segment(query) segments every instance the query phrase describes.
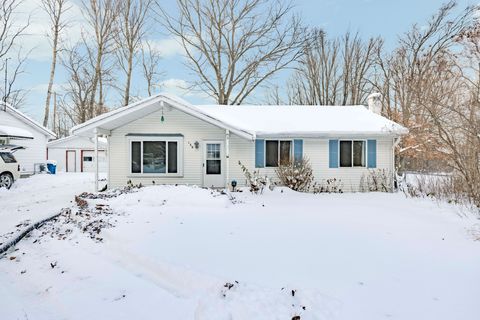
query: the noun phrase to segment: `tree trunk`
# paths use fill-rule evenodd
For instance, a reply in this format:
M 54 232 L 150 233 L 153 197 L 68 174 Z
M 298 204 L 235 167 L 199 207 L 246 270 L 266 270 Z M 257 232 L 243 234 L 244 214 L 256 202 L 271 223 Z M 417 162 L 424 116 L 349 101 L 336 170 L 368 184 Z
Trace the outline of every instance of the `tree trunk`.
M 53 41 L 52 58 L 51 68 L 46 100 L 44 113 L 43 126 L 47 128 L 49 117 L 50 107 L 50 103 L 54 79 L 56 66 L 57 53 L 58 39 L 58 33 L 60 32 L 56 28 Z
M 131 81 L 133 66 L 133 57 L 134 53 L 133 50 L 130 50 L 128 59 L 127 76 L 125 89 L 124 96 L 124 106 L 128 105 L 129 104 L 130 94 Z

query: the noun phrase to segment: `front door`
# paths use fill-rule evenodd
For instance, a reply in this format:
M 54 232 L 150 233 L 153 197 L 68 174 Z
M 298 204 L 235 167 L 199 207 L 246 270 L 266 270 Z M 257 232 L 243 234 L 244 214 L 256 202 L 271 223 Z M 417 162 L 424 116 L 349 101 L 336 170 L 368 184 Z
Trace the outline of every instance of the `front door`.
M 205 141 L 204 144 L 204 162 L 203 166 L 204 180 L 204 187 L 224 187 L 225 183 L 223 163 L 224 155 L 224 146 L 223 141 Z
M 76 151 L 74 150 L 67 150 L 66 153 L 66 172 L 76 172 Z

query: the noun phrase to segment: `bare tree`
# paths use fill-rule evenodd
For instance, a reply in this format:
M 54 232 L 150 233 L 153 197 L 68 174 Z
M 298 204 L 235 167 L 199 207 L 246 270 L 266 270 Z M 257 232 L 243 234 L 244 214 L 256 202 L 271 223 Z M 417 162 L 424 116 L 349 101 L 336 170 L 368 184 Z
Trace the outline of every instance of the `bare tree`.
M 66 51 L 66 55 L 62 59 L 62 64 L 69 77 L 68 84 L 64 87 L 65 95 L 59 107 L 63 110 L 64 116 L 68 117 L 72 124 L 77 124 L 82 123 L 93 117 L 90 102 L 91 95 L 94 90 L 93 85 L 93 80 L 95 77 L 95 67 L 91 64 L 88 53 L 82 53 L 82 46 L 79 44 Z
M 7 65 L 10 67 L 6 81 L 5 86 L 1 86 L 0 91 L 3 97 L 3 101 L 7 101 L 18 108 L 23 102 L 27 91 L 22 89 L 16 88 L 15 83 L 19 76 L 24 73 L 24 66 L 28 55 L 23 55 L 21 47 L 16 47 L 17 40 L 23 35 L 30 22 L 30 16 L 26 19 L 20 20 L 18 16 L 23 0 L 3 0 L 0 4 L 0 59 L 2 62 L 0 65 L 0 71 L 6 71 Z M 16 60 L 13 69 L 8 62 L 8 60 Z M 11 53 L 14 49 L 15 53 Z
M 135 57 L 140 50 L 143 41 L 147 30 L 148 20 L 151 7 L 153 0 L 124 0 L 120 8 L 120 16 L 117 22 L 117 29 L 118 31 L 115 38 L 117 43 L 117 53 L 118 61 L 126 76 L 125 85 L 123 91 L 123 105 L 128 105 L 130 100 L 130 92 L 133 68 L 135 61 Z
M 65 12 L 69 9 L 68 0 L 42 0 L 42 6 L 44 11 L 48 14 L 50 21 L 50 33 L 48 34 L 52 42 L 52 59 L 50 71 L 50 76 L 47 91 L 44 114 L 43 127 L 48 125 L 50 109 L 50 103 L 57 62 L 57 56 L 60 49 L 60 36 L 62 31 L 67 25 L 63 18 Z
M 21 23 L 18 23 L 18 19 L 16 19 L 16 15 L 18 12 L 19 7 L 23 4 L 23 0 L 2 0 L 0 7 L 0 59 L 3 59 L 13 47 L 17 38 L 21 36 L 29 25 L 30 21 L 29 18 Z
M 159 71 L 159 63 L 161 59 L 160 52 L 148 41 L 144 41 L 141 46 L 142 60 L 142 70 L 143 76 L 146 82 L 148 96 L 152 96 L 156 86 L 158 89 L 160 78 L 163 73 Z
M 2 66 L 2 69 L 7 68 L 7 64 L 10 60 L 14 60 L 13 67 L 9 63 L 7 77 L 6 81 L 5 86 L 1 86 L 0 91 L 2 94 L 4 100 L 16 108 L 21 108 L 25 103 L 26 98 L 29 92 L 29 90 L 22 88 L 20 88 L 17 86 L 19 78 L 26 73 L 25 69 L 28 58 L 30 51 L 25 54 L 21 47 L 16 50 L 16 56 L 7 59 Z
M 259 0 L 177 0 L 178 12 L 178 17 L 174 17 L 159 6 L 159 22 L 164 24 L 169 32 L 180 40 L 188 61 L 187 65 L 193 72 L 198 79 L 193 84 L 216 100 L 220 104 L 240 104 L 258 87 L 278 72 L 288 67 L 303 54 L 303 44 L 306 33 L 299 19 L 292 15 L 292 6 L 280 0 L 275 1 Z
M 116 0 L 83 0 L 83 12 L 87 21 L 93 32 L 93 36 L 94 44 L 90 46 L 91 40 L 87 34 L 84 34 L 84 43 L 94 68 L 94 72 L 92 82 L 92 86 L 88 102 L 88 118 L 91 118 L 105 110 L 104 103 L 104 83 L 106 72 L 104 72 L 106 68 L 105 63 L 108 55 L 111 54 L 114 47 L 112 44 L 116 30 L 115 25 L 119 12 L 119 6 L 120 2 Z
M 427 24 L 422 26 L 415 25 L 399 39 L 399 46 L 391 55 L 378 51 L 377 77 L 375 81 L 375 86 L 384 96 L 383 106 L 385 115 L 409 128 L 411 133 L 403 139 L 398 151 L 399 162 L 404 169 L 416 169 L 436 163 L 443 157 L 438 151 L 439 144 L 438 137 L 432 127 L 431 110 L 433 104 L 448 100 L 444 92 L 448 92 L 450 83 L 442 77 L 452 77 L 454 67 L 450 61 L 456 57 L 450 51 L 456 44 L 456 37 L 472 25 L 474 7 L 469 7 L 459 14 L 454 16 L 456 2 L 451 1 L 440 8 L 436 14 L 431 17 Z
M 373 69 L 376 62 L 376 51 L 382 47 L 382 40 L 378 38 L 372 38 L 367 41 L 363 41 L 358 34 L 352 35 L 349 31 L 342 38 L 329 39 L 323 30 L 313 30 L 313 37 L 305 43 L 305 54 L 299 61 L 297 70 L 288 84 L 289 103 L 293 104 L 316 105 L 355 105 L 363 103 L 371 90 L 370 78 L 373 73 Z

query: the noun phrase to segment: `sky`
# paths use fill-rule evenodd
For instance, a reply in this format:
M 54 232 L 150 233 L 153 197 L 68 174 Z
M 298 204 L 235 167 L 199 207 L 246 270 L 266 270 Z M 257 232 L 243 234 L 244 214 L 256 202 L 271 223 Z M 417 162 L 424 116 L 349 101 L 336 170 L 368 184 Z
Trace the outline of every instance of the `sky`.
M 413 23 L 424 24 L 444 2 L 440 0 L 293 0 L 294 9 L 308 26 L 322 28 L 332 37 L 339 36 L 349 30 L 353 32 L 359 32 L 362 37 L 379 36 L 383 37 L 387 49 L 394 48 L 398 40 L 398 36 L 407 30 Z M 31 24 L 28 30 L 28 35 L 22 38 L 21 44 L 25 50 L 31 50 L 25 69 L 25 74 L 19 79 L 18 86 L 29 90 L 25 105 L 21 107 L 22 111 L 39 121 L 43 118 L 43 114 L 51 61 L 51 53 L 50 44 L 45 35 L 48 28 L 48 23 L 44 14 L 40 9 L 40 0 L 25 0 L 19 20 L 26 19 L 27 15 L 31 13 Z M 175 40 L 160 28 L 147 34 L 161 52 L 163 58 L 160 63 L 160 68 L 163 73 L 162 82 L 162 91 L 180 95 L 185 99 L 194 103 L 213 103 L 202 95 L 182 90 L 193 76 L 185 66 L 181 48 Z M 72 0 L 73 4 L 67 15 L 67 19 L 73 22 L 68 30 L 68 40 L 73 42 L 80 37 L 81 26 L 84 22 L 80 10 L 78 0 Z M 146 95 L 138 70 L 134 75 L 133 94 L 141 97 Z M 61 91 L 62 86 L 67 80 L 65 72 L 59 66 L 56 76 L 54 89 Z M 175 12 L 175 0 L 163 0 L 163 5 L 167 11 Z M 474 2 L 467 0 L 459 0 L 458 12 Z M 120 104 L 119 98 L 114 98 L 111 104 Z M 109 97 L 115 97 L 115 92 L 109 92 Z M 281 86 L 282 79 L 275 79 Z

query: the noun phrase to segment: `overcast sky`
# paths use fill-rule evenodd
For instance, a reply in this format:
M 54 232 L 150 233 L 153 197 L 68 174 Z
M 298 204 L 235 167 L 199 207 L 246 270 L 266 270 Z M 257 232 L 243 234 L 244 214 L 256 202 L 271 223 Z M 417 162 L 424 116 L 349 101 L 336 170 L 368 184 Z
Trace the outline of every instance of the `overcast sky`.
M 433 0 L 294 0 L 295 9 L 303 18 L 307 25 L 321 27 L 332 36 L 340 35 L 348 30 L 357 31 L 365 38 L 379 35 L 385 39 L 387 48 L 393 48 L 400 34 L 408 29 L 411 24 L 416 23 L 423 24 L 441 5 L 445 1 Z M 21 42 L 26 49 L 33 49 L 26 67 L 27 73 L 22 76 L 19 86 L 30 89 L 27 104 L 21 109 L 39 121 L 42 117 L 50 67 L 50 49 L 49 42 L 45 37 L 47 26 L 45 17 L 39 8 L 39 0 L 27 0 L 22 9 L 25 13 L 33 11 L 32 20 L 28 35 Z M 164 87 L 163 91 L 184 95 L 184 99 L 197 103 L 207 103 L 211 102 L 193 93 L 185 93 L 180 87 L 186 83 L 191 76 L 182 63 L 181 49 L 174 39 L 160 29 L 149 34 L 149 38 L 155 41 L 163 56 L 160 67 L 165 74 L 162 80 Z M 73 0 L 74 4 L 68 14 L 68 18 L 74 22 L 69 30 L 68 38 L 71 42 L 79 38 L 82 19 L 77 0 Z M 56 84 L 57 90 L 61 90 L 61 86 L 67 80 L 60 67 L 56 77 Z M 138 76 L 134 80 L 133 94 L 145 95 Z M 175 0 L 163 0 L 164 6 L 169 10 L 175 11 Z M 473 1 L 459 0 L 459 10 L 463 9 Z M 116 93 L 110 92 L 109 96 L 114 97 Z M 119 103 L 119 99 L 114 99 L 114 103 Z M 282 82 L 284 78 L 277 81 Z

